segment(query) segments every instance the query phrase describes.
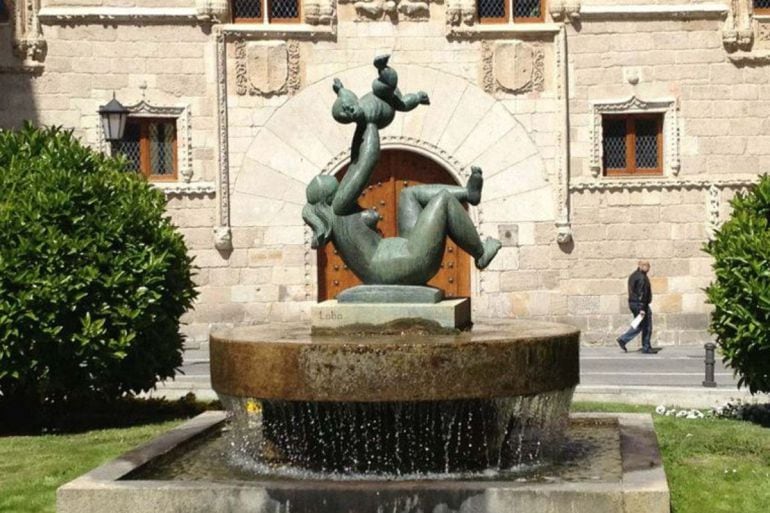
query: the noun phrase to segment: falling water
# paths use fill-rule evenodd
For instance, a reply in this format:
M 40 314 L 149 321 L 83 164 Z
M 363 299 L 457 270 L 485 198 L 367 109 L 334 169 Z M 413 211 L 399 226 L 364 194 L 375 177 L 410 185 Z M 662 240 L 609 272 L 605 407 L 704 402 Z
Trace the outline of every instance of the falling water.
M 239 456 L 267 465 L 287 465 L 314 471 L 347 475 L 362 474 L 392 474 L 397 476 L 433 473 L 475 472 L 489 470 L 502 470 L 546 460 L 559 450 L 568 421 L 569 407 L 574 388 L 528 396 L 491 399 L 468 399 L 447 401 L 351 403 L 329 402 L 261 401 L 223 396 L 222 400 L 232 414 L 231 443 Z

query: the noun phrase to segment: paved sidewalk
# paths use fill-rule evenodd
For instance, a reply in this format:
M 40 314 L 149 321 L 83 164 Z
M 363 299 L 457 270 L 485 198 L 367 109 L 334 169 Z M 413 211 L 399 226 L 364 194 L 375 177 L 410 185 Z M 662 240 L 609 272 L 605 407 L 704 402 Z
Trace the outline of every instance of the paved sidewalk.
M 606 401 L 658 405 L 663 404 L 685 407 L 706 407 L 724 403 L 735 398 L 751 401 L 770 402 L 770 396 L 764 395 L 752 398 L 747 390 L 739 390 L 731 370 L 724 367 L 718 354 L 715 369 L 716 388 L 703 388 L 705 351 L 702 345 L 692 346 L 664 346 L 656 355 L 646 355 L 634 350 L 633 343 L 626 354 L 617 347 L 581 347 L 581 382 L 576 391 L 575 400 L 584 401 Z M 204 351 L 188 351 L 185 356 L 184 373 L 174 381 L 162 385 L 151 395 L 175 398 L 193 391 L 200 399 L 213 399 L 217 397 L 210 387 L 208 353 Z
M 725 368 L 718 353 L 716 357 L 715 374 L 716 388 L 707 388 L 702 386 L 705 376 L 705 350 L 702 345 L 686 346 L 663 346 L 657 354 L 651 355 L 643 354 L 634 348 L 639 346 L 631 343 L 628 353 L 623 353 L 619 347 L 581 347 L 581 382 L 576 391 L 575 400 L 586 401 L 605 401 L 656 405 L 663 404 L 684 407 L 706 407 L 724 403 L 737 398 L 746 401 L 770 402 L 770 395 L 753 397 L 744 389 L 739 390 L 731 369 Z

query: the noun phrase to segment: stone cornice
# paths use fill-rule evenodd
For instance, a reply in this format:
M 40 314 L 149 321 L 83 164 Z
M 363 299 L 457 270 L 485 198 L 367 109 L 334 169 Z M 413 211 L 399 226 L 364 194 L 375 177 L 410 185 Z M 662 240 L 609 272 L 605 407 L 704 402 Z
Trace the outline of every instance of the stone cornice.
M 216 184 L 213 182 L 192 182 L 188 183 L 176 182 L 170 182 L 166 183 L 162 182 L 154 182 L 152 185 L 163 192 L 167 197 L 186 196 L 191 196 L 195 195 L 204 196 L 213 196 L 216 192 Z
M 199 14 L 195 8 L 153 7 L 148 8 L 132 7 L 42 7 L 38 14 L 40 22 L 46 24 L 81 24 L 96 23 L 105 24 L 128 23 L 167 23 L 190 24 L 199 22 Z
M 569 187 L 571 192 L 592 191 L 618 190 L 655 189 L 708 189 L 712 187 L 746 187 L 757 183 L 760 175 L 738 175 L 734 177 L 718 178 L 670 178 L 662 177 L 640 178 L 615 178 L 603 177 L 599 179 L 578 179 L 571 182 Z
M 229 37 L 236 37 L 244 39 L 290 39 L 288 38 L 300 39 L 304 37 L 309 38 L 317 38 L 332 37 L 336 36 L 337 28 L 335 23 L 313 25 L 304 23 L 290 24 L 234 24 L 222 24 L 220 28 L 223 35 Z
M 728 14 L 728 6 L 720 3 L 703 3 L 699 4 L 683 3 L 681 4 L 652 4 L 602 5 L 582 5 L 580 11 L 581 19 L 585 20 L 598 19 L 663 19 L 667 18 L 690 19 L 724 19 Z
M 476 24 L 468 26 L 463 25 L 451 26 L 448 27 L 447 35 L 459 39 L 482 39 L 487 38 L 510 37 L 515 38 L 525 36 L 541 36 L 554 37 L 561 29 L 561 24 L 557 23 L 510 23 L 506 24 Z
M 728 59 L 739 66 L 763 65 L 770 64 L 770 51 L 739 51 L 727 55 Z

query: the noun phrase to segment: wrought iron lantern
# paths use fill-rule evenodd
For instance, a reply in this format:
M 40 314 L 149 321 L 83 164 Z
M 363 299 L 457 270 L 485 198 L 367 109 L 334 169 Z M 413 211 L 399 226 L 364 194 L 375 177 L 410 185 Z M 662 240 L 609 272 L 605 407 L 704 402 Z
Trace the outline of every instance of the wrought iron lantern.
M 116 100 L 114 93 L 113 99 L 105 105 L 99 107 L 99 113 L 101 117 L 105 139 L 110 142 L 121 140 L 123 137 L 129 112 L 120 102 Z

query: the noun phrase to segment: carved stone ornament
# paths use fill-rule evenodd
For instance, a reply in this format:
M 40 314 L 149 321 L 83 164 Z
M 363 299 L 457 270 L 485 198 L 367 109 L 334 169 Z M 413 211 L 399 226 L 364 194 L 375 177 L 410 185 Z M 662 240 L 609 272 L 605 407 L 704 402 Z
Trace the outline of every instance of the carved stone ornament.
M 513 43 L 501 43 L 495 47 L 493 57 L 493 66 L 496 88 L 503 91 L 516 94 L 532 91 L 542 91 L 544 87 L 544 52 L 542 47 L 518 41 Z
M 297 92 L 299 88 L 299 43 L 295 40 L 284 42 L 248 42 L 244 40 L 235 41 L 236 93 L 240 95 L 252 95 L 269 96 L 285 94 L 291 95 Z
M 753 45 L 754 38 L 753 15 L 753 11 L 750 0 L 731 0 L 728 12 L 723 29 L 722 35 L 725 48 L 728 52 L 746 51 L 750 51 Z
M 482 44 L 482 85 L 484 90 L 490 94 L 500 91 L 513 94 L 520 94 L 528 92 L 544 90 L 544 66 L 545 56 L 543 47 L 519 41 L 510 43 L 495 43 L 484 40 Z
M 481 81 L 482 89 L 489 94 L 494 94 L 496 88 L 495 83 L 493 67 L 494 43 L 486 39 L 481 41 L 481 54 L 482 58 L 481 63 L 482 68 L 481 70 L 482 74 Z
M 476 5 L 474 0 L 446 0 L 446 23 L 450 26 L 458 26 L 462 24 L 469 25 L 469 26 L 473 24 L 476 18 Z
M 229 0 L 195 0 L 195 6 L 198 14 L 198 18 L 202 21 L 210 21 L 223 23 L 229 20 Z
M 706 226 L 709 239 L 713 239 L 716 232 L 720 226 L 721 189 L 716 184 L 712 184 L 708 189 L 707 210 L 707 219 Z
M 558 244 L 567 244 L 573 240 L 573 236 L 571 224 L 568 222 L 557 222 L 556 225 L 557 231 L 557 235 L 556 239 Z
M 214 228 L 214 244 L 215 248 L 221 251 L 229 251 L 233 249 L 232 242 L 232 232 L 230 226 L 218 226 Z
M 217 74 L 217 101 L 218 155 L 218 183 L 217 187 L 218 207 L 218 224 L 214 232 L 214 246 L 222 251 L 232 250 L 232 241 L 230 216 L 229 161 L 228 107 L 227 52 L 227 39 L 222 28 L 218 26 L 215 30 Z
M 22 62 L 22 66 L 26 68 L 39 68 L 44 60 L 47 52 L 47 44 L 43 36 L 38 15 L 40 8 L 40 0 L 16 0 L 8 5 L 11 12 L 12 38 L 13 52 Z
M 548 4 L 550 13 L 554 21 L 575 22 L 580 19 L 581 4 L 580 0 L 551 0 Z
M 770 22 L 757 22 L 757 46 L 761 48 L 766 49 L 770 48 Z
M 557 231 L 556 236 L 558 244 L 565 245 L 571 242 L 573 238 L 571 222 L 571 206 L 569 188 L 570 164 L 569 136 L 570 126 L 568 109 L 569 105 L 569 95 L 568 74 L 566 57 L 567 49 L 566 28 L 562 27 L 555 39 L 555 65 L 554 82 L 559 108 L 560 128 L 557 132 L 557 142 L 559 149 L 555 156 L 556 176 L 553 183 L 556 203 L 557 207 L 555 225 Z
M 398 11 L 406 18 L 412 21 L 427 20 L 429 16 L 429 9 L 428 2 L 425 2 L 413 0 L 400 0 L 398 6 Z
M 680 170 L 680 142 L 679 111 L 678 102 L 674 99 L 666 99 L 646 101 L 633 96 L 625 100 L 601 101 L 592 102 L 593 118 L 591 129 L 591 153 L 590 164 L 591 172 L 594 177 L 599 177 L 601 173 L 603 155 L 602 132 L 602 114 L 637 113 L 662 113 L 664 139 L 663 162 L 665 173 L 670 176 L 677 176 Z
M 352 3 L 355 9 L 357 17 L 356 21 L 380 21 L 389 19 L 395 21 L 402 19 L 406 21 L 427 21 L 429 17 L 429 6 L 428 1 L 412 0 L 344 0 L 349 3 Z
M 304 19 L 307 24 L 314 25 L 328 25 L 333 23 L 336 18 L 336 5 L 334 0 L 304 0 L 302 7 L 302 11 L 304 15 Z
M 570 182 L 569 190 L 573 192 L 594 191 L 660 190 L 695 189 L 706 190 L 713 186 L 721 188 L 746 189 L 756 184 L 759 180 L 758 175 L 736 175 L 738 176 L 721 179 L 709 178 L 692 178 L 648 177 L 633 179 L 599 181 L 591 179 L 576 179 Z

